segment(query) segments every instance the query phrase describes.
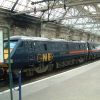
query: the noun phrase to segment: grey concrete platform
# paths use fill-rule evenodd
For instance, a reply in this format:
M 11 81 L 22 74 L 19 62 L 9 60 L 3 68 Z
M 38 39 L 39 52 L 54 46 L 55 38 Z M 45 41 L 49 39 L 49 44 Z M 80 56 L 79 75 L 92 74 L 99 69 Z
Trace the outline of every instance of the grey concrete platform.
M 86 65 L 80 67 L 63 73 L 47 78 L 28 84 L 22 86 L 22 96 L 23 100 L 100 100 L 100 61 L 97 61 L 90 64 Z M 0 100 L 10 100 L 9 97 L 9 90 L 5 91 L 0 93 Z M 18 93 L 14 91 L 14 100 L 18 100 Z

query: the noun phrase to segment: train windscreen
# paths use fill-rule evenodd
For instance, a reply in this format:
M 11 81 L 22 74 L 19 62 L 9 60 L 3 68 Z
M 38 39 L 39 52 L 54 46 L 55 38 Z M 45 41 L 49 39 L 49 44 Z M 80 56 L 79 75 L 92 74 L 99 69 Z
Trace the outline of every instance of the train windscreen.
M 17 41 L 10 41 L 10 49 L 13 49 L 17 43 Z M 6 41 L 4 41 L 4 47 L 5 49 L 8 48 L 8 42 Z
M 4 59 L 7 59 L 8 57 L 8 41 L 4 41 Z M 10 52 L 12 52 L 12 51 L 16 45 L 18 41 L 10 41 Z

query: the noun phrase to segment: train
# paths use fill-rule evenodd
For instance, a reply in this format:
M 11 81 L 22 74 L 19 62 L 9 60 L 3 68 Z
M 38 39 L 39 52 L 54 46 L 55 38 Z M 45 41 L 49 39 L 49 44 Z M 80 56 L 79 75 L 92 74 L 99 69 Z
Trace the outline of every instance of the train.
M 66 67 L 66 66 L 82 63 L 89 60 L 93 60 L 97 58 L 100 58 L 100 43 L 91 42 L 81 41 L 67 41 L 63 39 L 52 39 L 40 37 L 36 37 L 20 36 L 11 36 L 10 39 L 10 53 L 11 67 L 13 76 L 17 76 L 18 75 L 18 71 L 21 70 L 24 76 L 31 76 L 35 73 L 42 74 L 40 73 L 49 72 L 53 70 L 53 69 L 62 68 Z M 8 41 L 6 38 L 4 41 L 4 63 L 0 63 L 0 78 L 5 79 L 6 79 L 9 71 L 8 63 Z

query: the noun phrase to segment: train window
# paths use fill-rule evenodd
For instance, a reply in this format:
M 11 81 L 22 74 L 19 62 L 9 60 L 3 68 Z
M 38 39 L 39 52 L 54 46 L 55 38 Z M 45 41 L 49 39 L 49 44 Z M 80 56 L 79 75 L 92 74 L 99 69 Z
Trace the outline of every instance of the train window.
M 31 43 L 32 49 L 35 45 L 35 41 L 32 41 L 32 45 Z
M 84 43 L 84 49 L 87 49 L 87 45 L 88 44 Z
M 35 51 L 39 52 L 44 51 L 44 47 L 43 42 L 37 41 L 39 42 L 35 42 L 35 46 L 33 47 L 35 47 Z
M 54 48 L 54 51 L 61 51 L 63 47 L 62 46 L 59 42 L 55 42 L 55 44 L 53 48 Z
M 16 45 L 18 41 L 10 41 L 10 48 L 13 49 Z M 4 48 L 8 48 L 8 42 L 9 41 L 5 42 L 7 41 L 4 41 Z
M 61 42 L 48 42 L 47 49 L 51 51 L 66 51 L 68 47 L 69 46 L 65 44 L 67 43 Z
M 66 44 L 64 43 L 62 43 L 58 46 L 61 48 L 59 49 L 63 51 L 66 50 Z
M 32 41 L 24 41 L 24 47 L 27 48 L 32 48 Z
M 30 44 L 30 48 L 34 48 L 34 41 L 31 41 Z
M 76 43 L 75 50 L 80 50 L 80 43 Z
M 95 45 L 93 45 L 92 48 L 95 49 Z
M 23 41 L 21 41 L 19 45 L 19 47 L 24 47 Z
M 69 48 L 67 42 L 66 44 L 66 48 L 68 51 Z
M 100 45 L 98 44 L 96 44 L 96 49 L 100 49 Z
M 44 48 L 47 52 L 47 46 L 48 45 L 44 44 Z
M 82 44 L 81 42 L 79 46 L 80 50 L 86 49 L 84 47 L 84 46 L 83 42 Z
M 95 45 L 93 43 L 89 43 L 89 49 L 91 50 L 95 49 Z
M 73 50 L 73 48 L 72 43 L 68 43 L 69 49 L 69 50 Z
M 26 47 L 28 47 L 28 42 L 26 40 L 24 43 L 24 47 L 28 48 Z
M 80 50 L 80 46 L 79 43 L 68 43 L 69 47 L 69 49 L 73 51 L 74 50 Z
M 46 44 L 48 50 L 50 51 L 54 51 L 54 49 L 55 43 L 53 42 L 48 42 L 47 46 Z

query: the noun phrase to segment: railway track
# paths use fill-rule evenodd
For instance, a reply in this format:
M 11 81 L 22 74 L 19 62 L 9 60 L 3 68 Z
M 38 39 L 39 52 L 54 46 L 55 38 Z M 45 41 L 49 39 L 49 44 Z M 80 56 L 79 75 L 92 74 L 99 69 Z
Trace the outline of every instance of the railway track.
M 68 66 L 64 68 L 60 69 L 53 70 L 53 71 L 48 73 L 48 72 L 41 74 L 37 74 L 31 77 L 26 78 L 22 78 L 22 84 L 25 84 L 37 81 L 51 76 L 61 73 L 66 71 L 71 70 L 75 68 L 80 67 L 84 65 L 86 65 L 92 62 L 95 62 L 93 61 L 89 61 L 81 64 Z M 9 89 L 9 82 L 6 82 L 2 80 L 1 82 L 0 80 L 0 92 L 4 91 L 5 90 Z M 19 86 L 18 85 L 18 81 L 14 81 L 13 83 L 13 87 Z M 95 60 L 96 61 L 99 59 Z

